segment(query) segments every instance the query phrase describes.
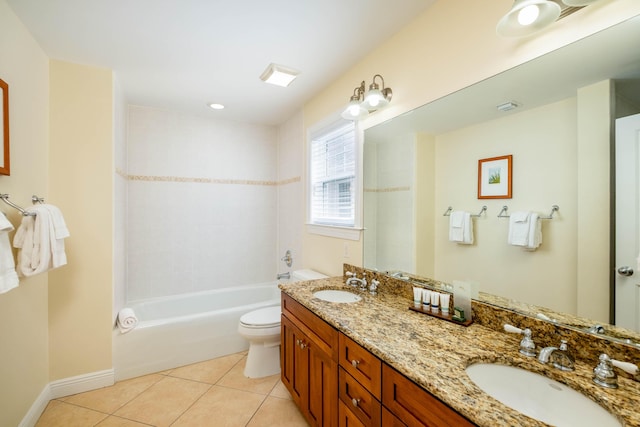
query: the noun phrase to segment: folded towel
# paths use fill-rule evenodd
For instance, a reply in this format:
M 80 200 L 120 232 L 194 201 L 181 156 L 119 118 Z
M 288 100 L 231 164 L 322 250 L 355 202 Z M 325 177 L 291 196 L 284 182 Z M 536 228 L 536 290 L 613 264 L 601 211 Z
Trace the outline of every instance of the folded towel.
M 508 239 L 509 244 L 517 246 L 527 246 L 529 242 L 529 236 L 531 220 L 531 212 L 515 212 L 510 215 Z
M 138 320 L 133 309 L 129 308 L 124 308 L 119 311 L 116 322 L 119 329 L 122 334 L 126 333 L 133 329 L 137 326 Z
M 17 268 L 20 275 L 28 277 L 65 265 L 67 261 L 63 238 L 57 238 L 56 234 L 63 236 L 69 235 L 61 215 L 57 209 L 51 209 L 51 205 L 36 205 L 26 210 L 37 214 L 34 216 L 24 216 L 22 222 L 15 235 L 13 245 L 19 249 L 18 254 Z M 58 231 L 56 232 L 56 221 L 58 225 Z
M 509 245 L 521 246 L 529 250 L 534 250 L 538 248 L 542 242 L 541 222 L 538 213 L 530 212 L 514 212 L 510 217 L 508 240 Z
M 4 214 L 0 214 L 0 294 L 7 292 L 17 287 L 19 283 L 19 279 L 15 269 L 15 262 L 13 256 L 11 245 L 9 241 L 8 232 L 14 229 L 13 225 L 8 220 Z
M 473 244 L 473 222 L 470 213 L 462 211 L 452 211 L 450 215 L 449 240 L 455 242 L 462 244 Z

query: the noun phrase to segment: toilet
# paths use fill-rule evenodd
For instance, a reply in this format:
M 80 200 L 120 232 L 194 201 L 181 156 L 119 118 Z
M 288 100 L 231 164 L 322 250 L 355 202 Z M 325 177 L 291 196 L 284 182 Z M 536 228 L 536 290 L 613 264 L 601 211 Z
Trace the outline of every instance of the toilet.
M 249 341 L 249 350 L 244 371 L 245 376 L 251 378 L 260 378 L 280 373 L 281 305 L 257 309 L 241 316 L 238 328 L 239 334 Z M 292 280 L 288 283 L 317 279 L 329 277 L 312 270 L 297 270 L 292 273 Z

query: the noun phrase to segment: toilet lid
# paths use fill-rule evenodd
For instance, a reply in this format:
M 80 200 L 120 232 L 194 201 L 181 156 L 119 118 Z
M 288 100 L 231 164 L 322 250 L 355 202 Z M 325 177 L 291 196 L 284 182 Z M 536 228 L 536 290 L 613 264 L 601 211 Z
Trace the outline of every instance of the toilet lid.
M 252 311 L 241 316 L 240 321 L 243 324 L 249 326 L 270 327 L 279 325 L 281 320 L 280 316 L 281 314 L 281 306 L 274 306 L 259 309 Z

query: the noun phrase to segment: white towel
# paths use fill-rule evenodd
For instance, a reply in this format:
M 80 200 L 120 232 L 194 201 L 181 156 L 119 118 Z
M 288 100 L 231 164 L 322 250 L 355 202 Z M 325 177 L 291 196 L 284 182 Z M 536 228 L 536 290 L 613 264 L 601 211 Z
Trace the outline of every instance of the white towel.
M 13 256 L 11 245 L 9 241 L 8 233 L 14 229 L 13 225 L 10 223 L 4 214 L 0 214 L 0 294 L 5 293 L 17 287 L 19 283 L 19 279 L 15 269 L 15 262 Z
M 449 234 L 449 240 L 461 244 L 473 244 L 473 224 L 470 213 L 462 211 L 452 211 L 450 215 Z
M 116 322 L 119 329 L 122 334 L 126 333 L 133 329 L 137 326 L 138 320 L 133 309 L 129 308 L 124 308 L 119 311 Z
M 521 211 L 519 212 L 515 212 L 510 215 L 509 231 L 508 236 L 508 243 L 515 246 L 520 246 L 533 251 L 539 247 L 542 241 L 541 224 L 539 218 L 539 214 L 527 211 Z
M 61 214 L 57 208 L 53 209 L 48 205 L 41 204 L 28 208 L 28 212 L 36 213 L 36 216 L 24 216 L 22 222 L 15 235 L 13 245 L 19 249 L 17 265 L 19 274 L 27 277 L 60 267 L 67 263 L 64 242 L 64 238 L 57 238 L 56 234 L 67 237 L 69 234 Z M 56 221 L 58 230 L 56 232 Z

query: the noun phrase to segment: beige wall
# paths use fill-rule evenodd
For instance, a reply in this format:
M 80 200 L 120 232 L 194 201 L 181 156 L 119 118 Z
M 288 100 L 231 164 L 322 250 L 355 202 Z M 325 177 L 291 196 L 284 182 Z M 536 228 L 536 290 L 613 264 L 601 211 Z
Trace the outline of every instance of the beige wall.
M 0 78 L 9 84 L 10 141 L 11 145 L 11 176 L 0 176 L 0 192 L 11 194 L 11 200 L 20 205 L 29 206 L 32 193 L 47 198 L 48 150 L 48 59 L 32 37 L 5 2 L 0 0 Z M 48 374 L 48 340 L 47 275 L 40 275 L 26 279 L 21 279 L 19 287 L 0 296 L 0 426 L 16 426 L 49 381 Z M 21 220 L 18 212 L 0 202 L 0 211 L 5 212 L 16 228 Z M 12 241 L 14 232 L 9 234 Z
M 50 381 L 112 368 L 111 352 L 113 263 L 113 173 L 114 169 L 113 142 L 113 80 L 112 71 L 51 60 L 50 69 L 50 150 L 49 199 L 63 211 L 71 236 L 66 241 L 68 265 L 49 273 L 49 289 Z
M 640 13 L 640 2 L 633 0 L 602 0 L 560 21 L 536 36 L 522 39 L 502 38 L 495 34 L 495 26 L 498 20 L 513 4 L 510 0 L 483 2 L 472 0 L 449 0 L 438 2 L 389 40 L 372 52 L 304 106 L 305 129 L 344 107 L 355 86 L 363 79 L 370 80 L 375 73 L 382 73 L 388 86 L 393 89 L 394 96 L 390 106 L 364 120 L 361 125 L 367 128 L 541 55 L 615 24 Z M 304 265 L 310 268 L 322 268 L 329 274 L 340 274 L 342 262 L 362 264 L 361 250 L 351 251 L 350 259 L 344 258 L 342 240 L 333 238 L 325 238 L 304 232 L 303 237 Z

